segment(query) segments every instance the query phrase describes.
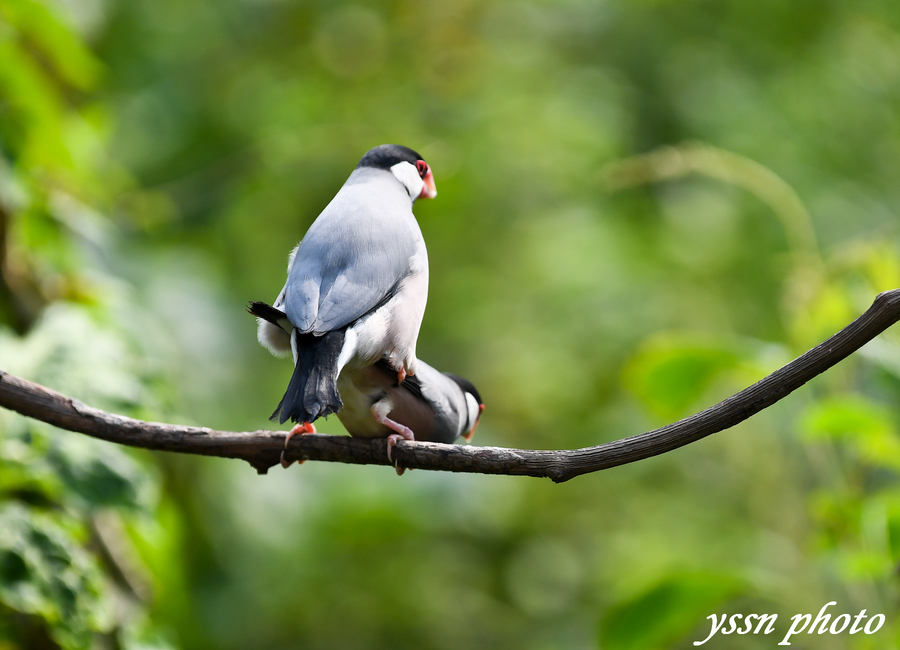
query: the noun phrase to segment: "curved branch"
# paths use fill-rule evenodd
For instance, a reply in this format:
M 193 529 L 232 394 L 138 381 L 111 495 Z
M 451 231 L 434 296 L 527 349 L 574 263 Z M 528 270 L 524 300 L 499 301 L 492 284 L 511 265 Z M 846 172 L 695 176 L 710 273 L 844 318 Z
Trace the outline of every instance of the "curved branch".
M 656 430 L 596 446 L 573 450 L 526 450 L 419 442 L 399 442 L 392 456 L 405 467 L 446 471 L 548 477 L 559 483 L 584 474 L 641 460 L 673 450 L 733 426 L 772 405 L 863 346 L 900 319 L 900 288 L 879 294 L 870 308 L 861 316 L 826 341 L 751 386 L 699 413 Z M 287 433 L 263 430 L 252 432 L 226 432 L 203 428 L 146 422 L 101 411 L 44 387 L 0 370 L 0 405 L 58 427 L 121 444 L 150 449 L 244 459 L 262 474 L 278 462 Z M 317 434 L 292 437 L 284 457 L 288 460 L 315 460 L 361 464 L 388 465 L 385 441 Z

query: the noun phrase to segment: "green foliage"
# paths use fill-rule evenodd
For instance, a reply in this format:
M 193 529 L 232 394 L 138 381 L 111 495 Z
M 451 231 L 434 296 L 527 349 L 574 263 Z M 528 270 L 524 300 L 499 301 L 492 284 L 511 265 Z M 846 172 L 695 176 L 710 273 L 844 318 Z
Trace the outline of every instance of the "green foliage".
M 625 369 L 624 383 L 652 412 L 669 421 L 685 414 L 690 407 L 695 405 L 714 382 L 722 383 L 722 375 L 739 367 L 743 357 L 734 347 L 724 344 L 716 345 L 715 341 L 702 340 L 697 337 L 680 337 L 671 335 L 647 340 L 629 362 Z
M 70 116 L 66 114 L 66 101 L 64 94 L 69 89 L 82 91 L 89 90 L 96 84 L 102 66 L 74 33 L 45 5 L 35 0 L 4 0 L 0 13 L 6 27 L 0 35 L 0 58 L 5 62 L 0 68 L 0 95 L 4 100 L 5 110 L 0 132 L 7 154 L 14 150 L 17 161 L 25 166 L 45 166 L 52 170 L 59 166 L 71 166 L 74 160 L 65 140 Z
M 893 417 L 889 408 L 873 400 L 854 395 L 841 395 L 824 399 L 811 406 L 804 415 L 801 425 L 811 439 L 831 438 L 845 441 L 847 445 L 857 453 L 861 462 L 889 467 L 900 471 L 900 442 L 893 424 Z
M 147 418 L 247 430 L 265 427 L 291 370 L 257 347 L 246 301 L 273 298 L 284 278 L 286 256 L 368 147 L 397 141 L 421 151 L 434 169 L 440 196 L 415 206 L 429 249 L 432 287 L 417 351 L 425 361 L 473 380 L 488 406 L 475 443 L 538 448 L 582 447 L 639 432 L 707 407 L 817 344 L 867 308 L 878 291 L 900 287 L 897 192 L 900 13 L 897 3 L 635 2 L 298 3 L 275 0 L 109 0 L 102 2 L 0 1 L 0 323 L 0 366 L 103 408 Z M 0 533 L 10 578 L 0 582 L 0 644 L 5 647 L 240 648 L 589 648 L 688 647 L 712 612 L 764 601 L 789 616 L 837 599 L 846 610 L 884 611 L 889 623 L 874 637 L 824 639 L 822 648 L 896 647 L 900 548 L 900 449 L 897 442 L 900 338 L 890 330 L 859 353 L 738 428 L 658 458 L 558 486 L 508 477 L 452 476 L 309 464 L 261 477 L 233 462 L 136 454 L 0 412 Z M 749 636 L 729 638 L 736 648 L 770 647 Z M 342 433 L 334 418 L 322 430 Z
M 5 0 L 3 8 L 4 17 L 22 40 L 34 46 L 47 57 L 47 62 L 64 83 L 80 90 L 88 90 L 95 86 L 101 66 L 95 57 L 76 34 L 71 31 L 50 8 L 34 0 Z
M 101 78 L 102 65 L 58 9 L 32 0 L 4 0 L 0 5 L 0 265 L 4 279 L 0 291 L 0 314 L 6 326 L 0 333 L 0 362 L 5 370 L 26 375 L 100 406 L 134 412 L 160 412 L 160 401 L 151 387 L 156 366 L 140 354 L 140 341 L 149 331 L 118 315 L 125 311 L 140 314 L 141 308 L 96 255 L 111 257 L 117 244 L 107 218 L 97 211 L 128 183 L 101 149 L 103 121 L 87 100 Z M 158 475 L 152 466 L 123 450 L 4 412 L 0 420 L 0 646 L 14 648 L 172 647 L 149 618 L 151 588 L 141 576 L 142 562 L 127 532 L 128 523 L 155 517 L 159 494 Z
M 600 627 L 600 646 L 607 650 L 633 650 L 668 647 L 683 638 L 711 613 L 719 614 L 723 603 L 744 588 L 742 581 L 720 574 L 682 573 L 669 576 L 632 599 L 609 609 L 605 614 Z
M 140 621 L 147 596 L 140 572 L 141 560 L 125 529 L 127 522 L 155 517 L 158 499 L 158 478 L 153 470 L 121 448 L 81 436 L 59 432 L 50 427 L 4 411 L 0 441 L 0 494 L 3 574 L 0 581 L 4 610 L 39 618 L 60 648 L 93 648 L 100 637 L 116 638 L 123 647 L 140 647 L 140 639 L 160 636 L 150 623 Z M 0 336 L 0 351 L 8 370 L 34 376 L 107 407 L 142 402 L 149 406 L 154 402 L 138 375 L 125 372 L 137 360 L 128 352 L 120 331 L 98 325 L 85 309 L 59 303 L 48 309 L 24 340 L 9 332 Z M 29 647 L 36 632 L 32 619 L 18 617 L 15 624 L 0 628 L 0 638 L 16 647 Z M 118 522 L 110 530 L 108 521 Z
M 54 640 L 63 648 L 91 648 L 93 632 L 109 632 L 113 616 L 101 571 L 95 559 L 80 546 L 84 531 L 72 530 L 75 522 L 63 516 L 37 513 L 32 509 L 8 503 L 0 511 L 0 599 L 6 608 L 41 617 L 47 624 Z

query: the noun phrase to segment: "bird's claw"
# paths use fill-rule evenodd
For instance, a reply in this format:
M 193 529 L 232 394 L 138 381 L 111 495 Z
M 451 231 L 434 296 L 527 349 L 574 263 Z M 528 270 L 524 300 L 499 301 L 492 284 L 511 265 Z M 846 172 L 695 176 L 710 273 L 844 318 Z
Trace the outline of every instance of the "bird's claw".
M 387 413 L 391 408 L 389 402 L 384 400 L 374 403 L 371 410 L 372 415 L 375 420 L 389 429 L 395 432 L 387 436 L 387 456 L 390 464 L 394 467 L 399 476 L 407 469 L 394 463 L 392 456 L 392 450 L 399 440 L 415 441 L 415 437 L 413 431 L 409 428 L 387 417 Z M 399 374 L 403 373 L 405 378 L 405 371 L 401 370 Z
M 314 434 L 318 432 L 312 423 L 305 421 L 294 426 L 291 430 L 288 435 L 288 440 L 292 435 L 299 434 Z
M 292 463 L 284 459 L 284 451 L 287 449 L 289 441 L 293 435 L 302 434 L 315 434 L 317 431 L 312 423 L 305 421 L 294 426 L 288 433 L 285 439 L 284 448 L 281 453 L 280 458 L 280 463 L 283 468 L 288 468 Z M 297 464 L 303 464 L 306 460 L 298 460 Z
M 403 427 L 404 431 L 392 434 L 387 437 L 387 456 L 390 463 L 395 469 L 398 475 L 402 475 L 407 468 L 404 467 L 393 461 L 391 452 L 392 450 L 400 440 L 413 441 L 415 440 L 412 431 L 405 427 Z

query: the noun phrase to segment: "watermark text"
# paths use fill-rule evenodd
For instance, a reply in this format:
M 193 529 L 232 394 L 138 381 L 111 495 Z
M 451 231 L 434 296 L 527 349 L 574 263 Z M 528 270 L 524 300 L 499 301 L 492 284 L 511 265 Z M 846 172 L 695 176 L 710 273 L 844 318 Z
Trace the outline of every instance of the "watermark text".
M 822 607 L 814 619 L 812 614 L 796 614 L 790 618 L 790 625 L 781 641 L 777 644 L 785 647 L 791 645 L 790 638 L 802 633 L 819 635 L 824 634 L 838 635 L 843 633 L 854 634 L 862 633 L 870 635 L 878 631 L 885 623 L 885 614 L 867 615 L 865 608 L 854 616 L 845 613 L 832 617 L 827 608 L 837 605 L 837 601 L 830 601 Z M 717 634 L 730 635 L 762 634 L 767 635 L 776 631 L 777 614 L 745 614 L 735 613 L 730 616 L 713 614 L 707 617 L 711 622 L 710 632 L 704 640 L 692 642 L 695 647 L 703 645 Z

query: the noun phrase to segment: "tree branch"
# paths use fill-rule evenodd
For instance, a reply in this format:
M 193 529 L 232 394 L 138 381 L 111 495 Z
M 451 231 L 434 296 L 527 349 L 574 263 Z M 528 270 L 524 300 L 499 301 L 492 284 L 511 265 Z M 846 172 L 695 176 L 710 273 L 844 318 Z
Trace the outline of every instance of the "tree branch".
M 870 309 L 832 337 L 760 381 L 708 409 L 665 427 L 616 441 L 577 450 L 526 450 L 419 442 L 400 442 L 393 451 L 394 458 L 405 467 L 446 471 L 548 477 L 559 483 L 579 475 L 622 465 L 665 453 L 735 425 L 777 402 L 814 377 L 840 362 L 900 319 L 900 288 L 879 294 Z M 263 430 L 252 432 L 226 432 L 203 428 L 146 422 L 101 411 L 47 388 L 0 370 L 0 406 L 59 427 L 116 443 L 149 449 L 242 459 L 262 473 L 278 462 L 287 433 Z M 385 440 L 315 434 L 292 437 L 284 457 L 288 460 L 315 460 L 347 463 L 388 465 Z

